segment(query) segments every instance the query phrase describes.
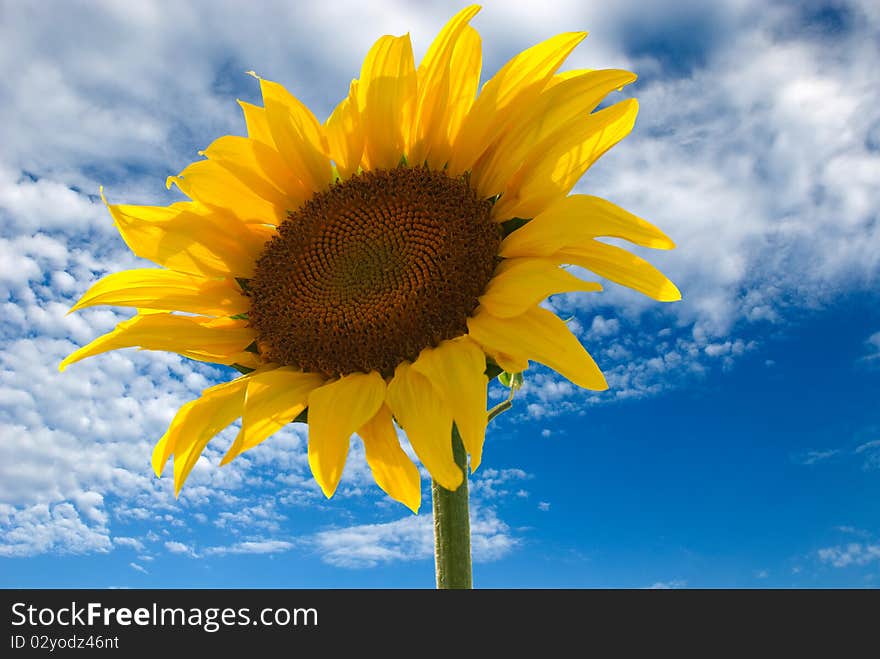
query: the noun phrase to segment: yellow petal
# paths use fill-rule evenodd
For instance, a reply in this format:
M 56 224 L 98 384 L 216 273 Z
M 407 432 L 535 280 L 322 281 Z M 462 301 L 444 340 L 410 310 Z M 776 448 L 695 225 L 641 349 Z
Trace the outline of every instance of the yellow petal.
M 98 305 L 110 305 L 159 310 L 176 310 L 190 313 L 220 316 L 229 316 L 246 312 L 250 306 L 250 301 L 240 293 L 238 286 L 230 280 L 215 280 L 202 278 L 162 269 L 137 269 L 110 274 L 94 284 L 69 311 L 73 312 L 81 308 Z
M 652 265 L 643 259 L 621 248 L 594 241 L 590 241 L 558 252 L 551 257 L 558 262 L 580 266 L 610 280 L 633 289 L 661 302 L 677 301 L 681 299 L 681 294 L 676 285 Z
M 485 374 L 486 360 L 482 349 L 466 336 L 440 343 L 436 348 L 425 348 L 411 367 L 427 378 L 446 403 L 459 430 L 464 445 L 471 457 L 471 471 L 475 470 L 480 465 L 487 421 L 487 390 L 488 380 Z
M 182 406 L 175 416 L 169 428 L 157 444 L 153 452 L 152 463 L 156 475 L 160 476 L 169 457 L 174 454 L 174 473 L 175 495 L 179 493 L 187 477 L 210 439 L 230 424 L 241 415 L 246 388 L 250 376 L 244 376 L 232 381 L 203 390 L 201 397 Z
M 253 374 L 248 384 L 241 429 L 220 464 L 225 465 L 242 453 L 256 446 L 296 418 L 307 407 L 309 394 L 324 383 L 324 377 L 314 373 L 303 373 L 292 367 L 281 367 L 276 369 Z
M 512 119 L 509 127 L 474 168 L 472 183 L 482 197 L 488 198 L 502 192 L 509 179 L 529 156 L 534 145 L 541 143 L 555 135 L 563 135 L 573 130 L 593 111 L 607 94 L 635 80 L 636 76 L 630 72 L 618 70 L 602 70 L 589 72 L 563 80 L 542 92 L 535 102 L 520 112 Z
M 232 213 L 246 223 L 278 225 L 283 218 L 283 210 L 276 207 L 271 203 L 261 198 L 227 169 L 208 159 L 190 164 L 177 176 L 167 177 L 166 186 L 170 188 L 172 183 L 176 184 L 181 191 L 189 197 L 212 209 L 222 209 Z
M 479 300 L 489 313 L 499 318 L 507 318 L 520 315 L 546 298 L 553 294 L 578 291 L 593 292 L 601 290 L 601 285 L 595 282 L 586 282 L 559 267 L 554 261 L 540 258 L 513 258 L 502 262 Z
M 499 221 L 514 217 L 533 217 L 567 194 L 591 165 L 609 149 L 626 136 L 633 127 L 638 110 L 638 102 L 634 99 L 628 99 L 590 115 L 582 121 L 579 127 L 562 134 L 554 134 L 543 142 L 533 146 L 526 161 L 509 182 L 493 211 L 493 216 Z
M 407 150 L 407 142 L 411 129 L 413 106 L 417 89 L 417 80 L 409 34 L 400 37 L 383 36 L 371 48 L 363 63 L 358 89 L 358 105 L 361 112 L 365 143 L 365 160 L 368 168 L 394 168 Z
M 483 347 L 534 360 L 556 371 L 577 385 L 591 390 L 603 390 L 608 387 L 605 379 L 595 362 L 564 323 L 551 312 L 539 307 L 534 307 L 522 315 L 508 319 L 499 319 L 479 307 L 475 316 L 468 319 L 469 336 Z
M 450 19 L 432 43 L 418 68 L 418 88 L 413 125 L 413 140 L 407 155 L 412 163 L 422 163 L 434 144 L 445 145 L 447 137 L 447 129 L 446 116 L 448 112 L 453 71 L 451 67 L 454 53 L 460 36 L 464 31 L 468 23 L 480 9 L 476 4 L 463 9 Z
M 249 138 L 260 142 L 273 148 L 275 147 L 264 108 L 239 100 L 238 102 L 243 111 Z
M 463 122 L 473 106 L 480 81 L 482 59 L 481 40 L 479 33 L 468 25 L 461 33 L 455 47 L 450 65 L 447 99 L 440 125 L 445 127 L 445 140 L 442 134 L 435 133 L 426 159 L 432 169 L 443 169 L 450 159 Z
M 358 430 L 357 434 L 363 439 L 367 462 L 378 485 L 392 498 L 402 503 L 417 514 L 421 499 L 420 475 L 417 468 L 402 449 L 393 425 L 392 417 L 387 405 L 383 404 L 375 416 Z
M 138 314 L 133 318 L 118 324 L 115 329 L 77 350 L 62 361 L 58 369 L 63 372 L 69 365 L 88 357 L 117 349 L 137 346 L 146 350 L 158 350 L 174 352 L 197 360 L 223 364 L 241 363 L 248 358 L 245 349 L 254 341 L 255 333 L 244 321 L 235 321 L 194 316 L 182 316 L 165 313 Z
M 417 372 L 407 363 L 401 363 L 388 387 L 386 400 L 396 420 L 406 433 L 415 452 L 434 480 L 447 489 L 454 491 L 459 487 L 464 477 L 462 470 L 456 465 L 453 454 L 451 437 L 453 418 L 448 407 L 426 377 Z
M 486 354 L 494 360 L 496 364 L 509 373 L 520 373 L 526 371 L 529 366 L 528 359 L 520 355 L 515 356 L 499 351 L 490 349 L 483 345 Z
M 254 265 L 263 248 L 264 243 L 274 233 L 270 228 L 246 224 L 229 214 L 209 211 L 193 203 L 186 202 L 164 207 L 124 205 L 107 205 L 123 240 L 135 254 L 175 271 L 208 277 L 252 277 Z
M 366 373 L 352 373 L 312 391 L 308 399 L 309 413 L 308 423 L 309 427 L 308 458 L 313 475 L 327 498 L 331 497 L 336 490 L 344 468 L 352 434 L 374 417 L 383 403 L 386 390 L 385 381 L 378 372 Z
M 659 249 L 672 249 L 675 245 L 661 230 L 644 220 L 601 198 L 585 195 L 571 195 L 560 200 L 505 238 L 501 245 L 500 254 L 506 258 L 524 256 L 550 256 L 563 249 L 591 242 L 593 238 L 601 236 L 621 238 L 638 245 Z
M 267 120 L 277 150 L 302 182 L 309 193 L 326 189 L 331 181 L 332 168 L 329 160 L 321 126 L 311 111 L 280 84 L 260 79 Z
M 513 113 L 529 105 L 535 99 L 551 77 L 571 52 L 586 36 L 585 32 L 560 34 L 530 48 L 511 59 L 498 73 L 483 86 L 479 96 L 462 124 L 449 165 L 450 176 L 457 176 L 470 169 L 484 151 L 498 136 L 507 124 Z
M 334 162 L 341 177 L 346 179 L 356 172 L 359 166 L 364 146 L 364 137 L 357 100 L 358 80 L 352 80 L 348 97 L 342 100 L 324 124 L 324 131 L 327 138 L 329 154 Z
M 235 136 L 224 136 L 214 141 L 202 154 L 231 173 L 256 195 L 270 203 L 282 214 L 299 207 L 310 195 L 299 180 L 293 174 L 278 152 L 272 147 L 253 139 Z

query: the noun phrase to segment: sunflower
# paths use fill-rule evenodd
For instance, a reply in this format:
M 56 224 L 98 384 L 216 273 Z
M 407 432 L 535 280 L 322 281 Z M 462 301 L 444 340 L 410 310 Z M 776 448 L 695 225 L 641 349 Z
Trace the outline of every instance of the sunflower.
M 645 247 L 670 249 L 674 243 L 653 225 L 598 197 L 569 193 L 588 167 L 632 129 L 639 106 L 633 98 L 596 110 L 606 95 L 636 80 L 624 70 L 558 70 L 586 33 L 561 33 L 518 54 L 479 89 L 482 40 L 469 23 L 480 7 L 470 6 L 450 19 L 416 68 L 409 36 L 382 36 L 370 50 L 347 95 L 323 123 L 282 85 L 258 77 L 264 106 L 241 103 L 248 136 L 220 136 L 178 175 L 169 178 L 190 200 L 161 207 L 107 204 L 116 226 L 132 252 L 162 267 L 115 272 L 92 286 L 71 310 L 102 304 L 137 308 L 137 315 L 67 357 L 59 368 L 106 351 L 128 347 L 175 352 L 191 359 L 235 367 L 243 375 L 207 389 L 179 410 L 153 452 L 153 466 L 158 476 L 171 455 L 177 494 L 209 440 L 240 417 L 241 427 L 221 464 L 252 448 L 295 419 L 308 421 L 308 463 L 325 496 L 332 496 L 341 478 L 353 433 L 361 437 L 374 479 L 387 494 L 417 512 L 421 495 L 419 471 L 400 446 L 395 424 L 405 432 L 420 462 L 440 486 L 455 491 L 465 478 L 453 455 L 451 432 L 455 423 L 474 471 L 480 463 L 487 423 L 487 387 L 490 374 L 523 372 L 535 360 L 582 387 L 599 391 L 608 387 L 600 369 L 561 319 L 539 304 L 553 293 L 602 290 L 563 267 L 571 264 L 664 302 L 681 298 L 676 286 L 646 261 L 596 237 L 617 237 Z

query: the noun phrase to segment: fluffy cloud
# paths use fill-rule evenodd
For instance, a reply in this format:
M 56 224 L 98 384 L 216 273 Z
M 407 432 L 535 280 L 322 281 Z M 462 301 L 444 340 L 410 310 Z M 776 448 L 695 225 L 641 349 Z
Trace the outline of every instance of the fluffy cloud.
M 431 517 L 423 515 L 407 517 L 387 523 L 359 525 L 320 532 L 311 538 L 311 543 L 324 562 L 338 567 L 355 568 L 365 568 L 395 561 L 408 561 L 429 559 L 433 554 L 433 540 Z M 487 562 L 499 559 L 508 553 L 519 543 L 519 539 L 512 535 L 508 526 L 498 518 L 493 509 L 474 509 L 471 520 L 472 554 L 474 562 Z
M 322 496 L 308 474 L 302 428 L 290 428 L 226 468 L 218 468 L 220 451 L 235 429 L 222 434 L 199 461 L 180 500 L 175 503 L 168 478 L 158 481 L 149 473 L 149 452 L 179 406 L 228 373 L 165 354 L 126 351 L 98 357 L 59 375 L 55 366 L 71 350 L 110 328 L 128 314 L 100 308 L 66 316 L 71 302 L 104 273 L 142 265 L 125 249 L 96 194 L 102 182 L 113 200 L 162 204 L 177 198 L 162 187 L 165 175 L 177 172 L 217 135 L 243 130 L 235 96 L 254 99 L 257 84 L 242 72 L 251 68 L 289 85 L 323 117 L 356 74 L 373 35 L 412 31 L 418 56 L 449 12 L 448 5 L 408 6 L 395 2 L 300 5 L 282 1 L 228 6 L 214 2 L 63 2 L 49 12 L 34 2 L 5 7 L 2 25 L 0 112 L 0 339 L 0 554 L 9 556 L 54 551 L 109 551 L 115 546 L 138 550 L 161 542 L 125 536 L 124 524 L 151 519 L 173 527 L 200 516 L 220 529 L 253 538 L 204 553 L 290 549 L 249 533 L 275 534 L 285 527 L 281 506 L 323 505 Z M 643 108 L 635 134 L 602 159 L 578 189 L 607 197 L 660 225 L 679 243 L 678 251 L 649 255 L 684 290 L 684 302 L 661 306 L 613 284 L 600 296 L 556 296 L 552 306 L 567 316 L 606 372 L 612 391 L 602 396 L 587 394 L 536 368 L 519 399 L 534 418 L 578 411 L 587 403 L 654 394 L 713 367 L 725 368 L 753 348 L 749 329 L 781 321 L 792 307 L 818 306 L 838 291 L 876 286 L 880 248 L 880 106 L 877 56 L 878 11 L 871 2 L 847 3 L 835 30 L 821 29 L 799 5 L 733 1 L 714 5 L 686 1 L 655 10 L 630 0 L 602 5 L 568 2 L 549 13 L 544 3 L 489 3 L 475 22 L 484 36 L 486 70 L 493 70 L 526 44 L 579 25 L 594 32 L 571 59 L 571 67 L 631 67 L 644 75 L 636 90 Z M 369 564 L 424 556 L 431 551 L 426 516 L 325 532 L 313 541 L 322 548 L 341 538 L 347 542 L 326 560 L 335 564 Z M 499 555 L 516 545 L 503 523 L 488 512 L 475 523 L 475 555 Z M 377 496 L 357 442 L 339 497 Z M 499 491 L 489 476 L 475 482 L 475 492 Z
M 845 546 L 841 545 L 820 549 L 817 553 L 819 560 L 838 568 L 843 568 L 853 566 L 863 566 L 867 564 L 880 559 L 880 545 L 876 544 L 850 543 Z

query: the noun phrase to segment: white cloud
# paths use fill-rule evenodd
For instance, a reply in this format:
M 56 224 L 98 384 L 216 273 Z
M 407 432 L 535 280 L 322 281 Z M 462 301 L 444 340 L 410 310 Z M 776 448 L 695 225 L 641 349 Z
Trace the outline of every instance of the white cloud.
M 144 545 L 142 541 L 136 538 L 121 536 L 117 536 L 112 539 L 114 545 L 124 547 L 128 547 L 138 552 L 142 552 L 144 548 Z
M 139 572 L 143 574 L 149 574 L 148 570 L 142 566 L 136 563 L 130 561 L 129 565 L 132 569 Z
M 0 503 L 0 527 L 3 531 L 0 541 L 0 556 L 25 556 L 52 551 L 77 554 L 109 551 L 112 547 L 107 529 L 100 525 L 90 526 L 83 522 L 74 507 L 68 503 L 60 503 L 55 505 L 37 504 L 25 507 L 16 508 Z
M 876 469 L 880 469 L 880 439 L 873 440 L 863 443 L 856 447 L 854 453 L 861 456 L 863 460 L 862 468 L 866 470 Z
M 871 440 L 857 445 L 854 449 L 843 451 L 840 449 L 811 450 L 801 455 L 795 456 L 794 459 L 797 463 L 805 465 L 812 465 L 824 462 L 836 456 L 846 456 L 850 459 L 856 456 L 862 461 L 862 468 L 868 470 L 876 468 L 880 468 L 880 440 Z
M 835 529 L 843 533 L 861 536 L 865 537 L 869 535 L 866 531 L 857 528 L 849 525 L 840 525 L 835 527 Z
M 319 532 L 310 539 L 315 550 L 324 562 L 338 567 L 353 568 L 367 568 L 390 562 L 422 560 L 430 558 L 433 554 L 432 522 L 429 515 L 407 516 L 393 522 L 359 525 Z M 472 510 L 471 522 L 472 554 L 473 562 L 489 562 L 502 558 L 515 548 L 520 541 L 511 534 L 508 525 L 500 520 L 492 509 Z
M 538 509 L 543 512 L 546 512 L 550 510 L 551 505 L 550 503 L 545 501 L 542 501 L 538 503 Z
M 203 2 L 58 4 L 50 13 L 31 3 L 7 6 L 0 28 L 0 69 L 4 82 L 0 112 L 0 324 L 0 554 L 10 555 L 136 547 L 113 535 L 117 525 L 149 522 L 159 527 L 185 524 L 188 517 L 238 531 L 278 532 L 286 520 L 266 500 L 285 506 L 326 505 L 308 472 L 302 427 L 288 429 L 224 469 L 218 469 L 220 450 L 235 428 L 221 435 L 199 461 L 179 501 L 174 500 L 168 475 L 159 482 L 150 474 L 149 452 L 179 406 L 226 373 L 165 354 L 124 351 L 88 360 L 59 375 L 55 365 L 71 351 L 128 316 L 105 308 L 65 315 L 72 301 L 104 273 L 142 265 L 124 246 L 95 192 L 104 183 L 112 200 L 162 204 L 177 198 L 163 189 L 164 175 L 177 172 L 216 136 L 244 128 L 233 96 L 254 97 L 257 83 L 242 73 L 251 68 L 289 85 L 323 118 L 347 88 L 375 34 L 412 32 L 418 53 L 450 12 L 448 6 L 412 7 L 391 1 L 300 6 L 280 0 L 256 5 Z M 611 284 L 601 296 L 556 296 L 555 308 L 581 314 L 572 324 L 606 371 L 614 399 L 651 395 L 718 364 L 725 368 L 752 347 L 741 325 L 780 322 L 789 308 L 816 306 L 840 289 L 866 289 L 876 284 L 880 249 L 878 162 L 878 71 L 873 43 L 879 19 L 869 2 L 858 3 L 854 31 L 835 40 L 785 28 L 796 9 L 748 1 L 729 2 L 709 16 L 738 38 L 719 41 L 692 75 L 663 79 L 661 60 L 621 49 L 629 26 L 647 11 L 642 3 L 564 3 L 551 13 L 544 3 L 489 3 L 475 23 L 484 35 L 486 69 L 491 71 L 524 45 L 582 24 L 594 33 L 571 59 L 571 67 L 633 66 L 648 74 L 637 90 L 643 108 L 635 134 L 593 168 L 579 189 L 601 194 L 659 224 L 679 243 L 679 250 L 650 256 L 681 285 L 685 301 L 661 306 Z M 534 417 L 581 413 L 586 403 L 609 399 L 583 393 L 560 379 L 533 369 L 518 401 Z M 338 497 L 376 495 L 359 443 L 355 441 Z M 409 557 L 413 551 L 385 538 L 410 533 L 423 517 L 405 520 L 352 554 L 380 550 Z M 506 546 L 507 533 L 487 531 L 482 553 Z M 230 545 L 241 550 L 263 547 L 262 540 Z M 210 504 L 224 512 L 205 514 Z
M 225 511 L 219 513 L 213 523 L 220 528 L 236 527 L 259 528 L 269 531 L 277 531 L 280 527 L 280 522 L 287 518 L 283 515 L 279 514 L 270 500 L 251 506 L 246 506 L 234 511 Z
M 867 352 L 862 359 L 868 362 L 872 363 L 880 359 L 880 330 L 871 335 L 866 341 Z
M 618 333 L 620 326 L 620 320 L 613 318 L 607 319 L 600 315 L 598 315 L 593 318 L 589 331 L 587 333 L 587 337 L 591 339 L 600 339 L 608 337 Z
M 833 567 L 842 568 L 853 566 L 863 566 L 876 560 L 880 560 L 880 544 L 850 543 L 844 546 L 842 545 L 819 549 L 817 554 L 820 561 L 831 564 Z
M 840 451 L 836 449 L 828 449 L 824 450 L 811 450 L 795 459 L 801 464 L 806 465 L 812 465 L 823 462 L 840 453 Z
M 228 546 L 218 546 L 206 548 L 204 553 L 208 555 L 243 554 L 273 554 L 286 552 L 292 549 L 296 545 L 292 542 L 284 540 L 252 540 L 239 542 Z
M 866 452 L 880 449 L 880 440 L 872 440 L 859 445 L 856 447 L 855 452 L 857 454 L 865 453 Z
M 184 543 L 177 541 L 166 541 L 164 544 L 165 548 L 171 553 L 176 554 L 182 554 L 194 557 L 198 557 L 193 547 Z
M 530 480 L 532 476 L 520 468 L 507 468 L 503 469 L 485 468 L 475 473 L 473 479 L 469 484 L 470 492 L 473 497 L 487 500 L 506 497 L 513 494 L 520 496 L 517 491 L 525 491 L 518 487 L 517 481 Z
M 659 589 L 663 590 L 670 589 L 679 589 L 687 587 L 687 581 L 678 579 L 666 581 L 659 581 L 654 583 L 647 588 L 652 589 Z

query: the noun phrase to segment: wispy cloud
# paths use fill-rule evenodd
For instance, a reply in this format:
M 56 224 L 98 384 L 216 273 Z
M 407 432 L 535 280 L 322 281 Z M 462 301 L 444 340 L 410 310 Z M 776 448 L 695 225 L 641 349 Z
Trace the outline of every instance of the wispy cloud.
M 687 580 L 675 579 L 674 580 L 664 581 L 659 581 L 654 583 L 647 588 L 650 589 L 659 589 L 663 590 L 668 589 L 679 589 L 687 587 Z
M 433 554 L 433 540 L 431 518 L 424 515 L 407 517 L 387 523 L 361 525 L 318 532 L 310 540 L 323 561 L 335 566 L 349 568 L 367 568 L 386 563 L 429 559 Z M 504 557 L 519 544 L 519 540 L 513 536 L 507 524 L 500 520 L 491 508 L 472 512 L 471 525 L 473 561 L 478 562 L 489 562 Z
M 862 457 L 863 461 L 862 467 L 866 470 L 880 469 L 880 439 L 866 442 L 856 447 L 854 453 Z
M 880 450 L 880 439 L 876 440 L 872 440 L 864 443 L 856 447 L 855 452 L 856 454 L 860 454 L 873 451 Z
M 862 469 L 869 470 L 880 467 L 880 440 L 872 440 L 862 443 L 853 448 L 812 450 L 793 456 L 793 460 L 799 464 L 808 466 L 823 463 L 833 458 L 852 460 L 859 459 L 862 463 Z
M 823 450 L 811 450 L 794 458 L 798 463 L 804 465 L 812 465 L 826 461 L 840 453 L 839 449 L 825 449 Z
M 237 542 L 231 545 L 223 546 L 215 546 L 206 548 L 203 552 L 207 555 L 248 554 L 274 554 L 287 552 L 294 548 L 295 543 L 287 540 L 253 540 Z
M 880 330 L 871 335 L 865 342 L 866 352 L 861 359 L 864 362 L 873 365 L 880 363 Z
M 880 544 L 850 543 L 846 545 L 841 545 L 819 549 L 817 553 L 819 560 L 838 568 L 844 568 L 852 566 L 863 566 L 880 559 Z

